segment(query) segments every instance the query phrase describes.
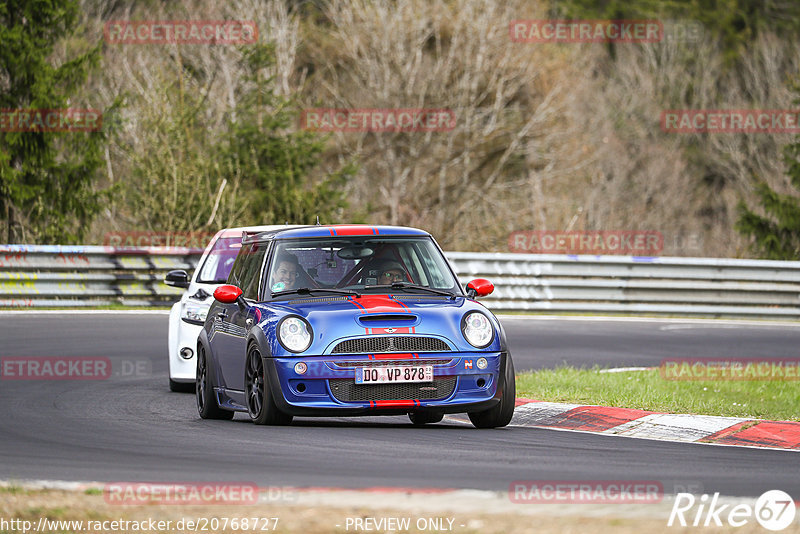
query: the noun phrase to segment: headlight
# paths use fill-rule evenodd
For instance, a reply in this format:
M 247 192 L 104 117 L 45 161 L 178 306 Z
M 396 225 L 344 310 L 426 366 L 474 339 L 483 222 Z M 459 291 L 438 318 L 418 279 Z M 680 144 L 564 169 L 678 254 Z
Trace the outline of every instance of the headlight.
M 470 344 L 477 348 L 483 348 L 489 345 L 493 341 L 494 330 L 490 321 L 485 315 L 479 312 L 470 312 L 463 317 L 461 326 L 464 337 Z
M 203 323 L 205 322 L 208 312 L 209 306 L 190 303 L 186 303 L 183 309 L 182 318 L 191 321 L 197 321 Z
M 312 331 L 311 327 L 306 321 L 299 317 L 295 316 L 289 316 L 281 320 L 278 326 L 278 339 L 282 346 L 291 352 L 299 353 L 305 351 L 310 346 L 312 339 Z

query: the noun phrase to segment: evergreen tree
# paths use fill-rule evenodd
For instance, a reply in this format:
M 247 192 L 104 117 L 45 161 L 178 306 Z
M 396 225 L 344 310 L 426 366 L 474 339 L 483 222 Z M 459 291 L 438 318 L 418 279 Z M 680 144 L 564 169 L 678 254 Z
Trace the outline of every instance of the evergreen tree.
M 798 190 L 798 195 L 777 193 L 765 183 L 759 183 L 756 190 L 760 205 L 764 213 L 763 216 L 751 210 L 742 202 L 738 206 L 739 218 L 735 227 L 740 233 L 753 238 L 752 250 L 764 259 L 779 260 L 800 260 L 800 136 L 796 141 L 786 147 L 784 157 L 788 167 L 787 173 L 793 186 Z
M 84 132 L 12 131 L 7 127 L 0 129 L 0 214 L 2 238 L 10 242 L 45 243 L 66 243 L 79 241 L 99 208 L 102 194 L 95 191 L 93 186 L 96 170 L 102 165 L 102 148 L 105 141 L 105 131 Z M 0 0 L 0 110 L 64 109 L 86 107 L 76 104 L 73 97 L 86 81 L 89 71 L 100 62 L 100 45 L 90 48 L 79 40 L 70 42 L 70 46 L 84 48 L 57 66 L 52 64 L 54 45 L 65 37 L 73 35 L 78 21 L 78 0 Z
M 780 260 L 800 260 L 800 135 L 792 143 L 784 147 L 784 160 L 787 166 L 787 174 L 793 187 L 798 190 L 798 194 L 781 194 L 773 190 L 764 182 L 757 183 L 756 191 L 764 216 L 749 209 L 744 202 L 740 202 L 737 209 L 739 217 L 735 228 L 742 234 L 753 238 L 752 250 L 765 259 Z M 794 92 L 800 95 L 800 82 L 793 85 Z M 795 100 L 795 104 L 800 104 L 800 98 Z

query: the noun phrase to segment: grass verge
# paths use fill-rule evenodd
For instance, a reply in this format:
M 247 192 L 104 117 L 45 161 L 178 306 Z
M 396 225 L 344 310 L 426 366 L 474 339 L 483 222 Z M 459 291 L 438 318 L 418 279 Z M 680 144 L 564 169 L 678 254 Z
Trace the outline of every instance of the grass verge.
M 780 420 L 800 421 L 800 388 L 797 381 L 676 381 L 662 379 L 658 369 L 605 373 L 600 372 L 601 368 L 584 369 L 561 367 L 517 374 L 517 396 L 536 400 L 629 408 L 672 413 L 682 413 Z

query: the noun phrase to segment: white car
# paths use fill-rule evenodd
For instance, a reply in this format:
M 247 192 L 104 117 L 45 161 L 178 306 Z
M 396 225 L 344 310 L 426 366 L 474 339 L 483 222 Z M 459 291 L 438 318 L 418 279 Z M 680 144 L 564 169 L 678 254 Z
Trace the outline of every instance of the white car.
M 233 228 L 224 229 L 215 234 L 206 248 L 190 281 L 186 271 L 180 270 L 169 271 L 164 281 L 167 285 L 186 289 L 180 300 L 172 306 L 169 318 L 168 349 L 169 371 L 169 385 L 171 391 L 194 392 L 196 373 L 196 350 L 198 334 L 202 330 L 208 310 L 214 300 L 213 295 L 214 290 L 227 282 L 228 275 L 241 246 L 243 232 L 254 233 L 291 227 L 284 225 L 276 226 L 270 225 Z

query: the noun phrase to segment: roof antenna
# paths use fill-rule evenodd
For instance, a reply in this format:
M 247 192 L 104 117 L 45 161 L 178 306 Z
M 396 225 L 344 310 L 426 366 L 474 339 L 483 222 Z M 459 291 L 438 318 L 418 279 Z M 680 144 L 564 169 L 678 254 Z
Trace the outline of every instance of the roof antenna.
M 316 225 L 321 225 L 319 217 L 319 215 L 317 215 L 316 218 Z

